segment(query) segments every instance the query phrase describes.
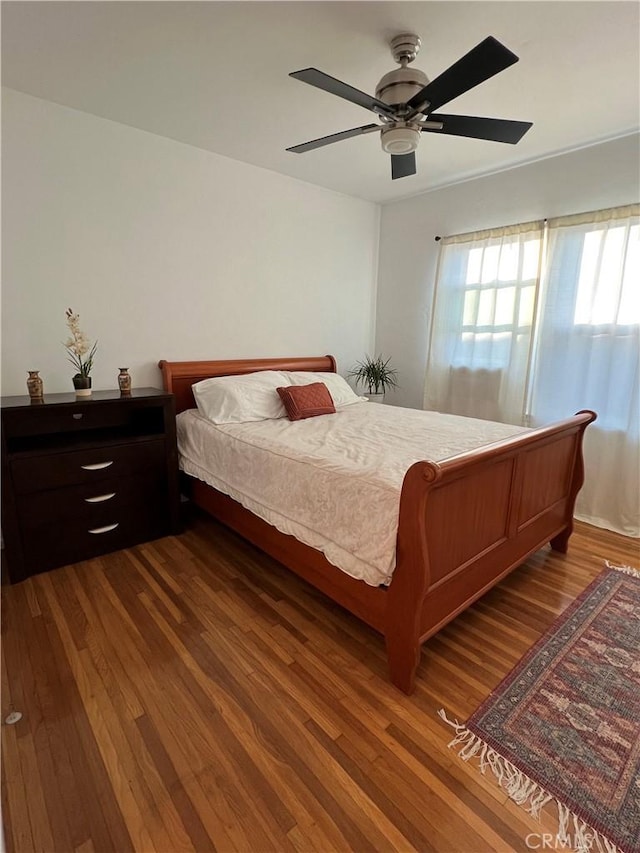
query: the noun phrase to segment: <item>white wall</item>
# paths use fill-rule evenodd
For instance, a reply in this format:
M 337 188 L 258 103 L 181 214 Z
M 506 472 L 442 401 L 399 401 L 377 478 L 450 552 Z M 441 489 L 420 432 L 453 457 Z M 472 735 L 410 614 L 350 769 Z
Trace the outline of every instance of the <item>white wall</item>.
M 435 237 L 637 202 L 640 197 L 639 161 L 639 136 L 633 135 L 493 175 L 434 191 L 383 207 L 381 219 L 376 338 L 376 350 L 391 358 L 399 373 L 400 389 L 388 397 L 389 401 L 399 405 L 421 408 L 433 290 L 438 253 Z
M 118 366 L 129 366 L 135 386 L 161 386 L 156 361 L 239 357 L 334 354 L 343 373 L 373 344 L 379 210 L 377 206 L 5 88 L 3 92 L 3 185 L 2 394 L 26 394 L 27 369 L 39 369 L 48 392 L 72 390 L 72 370 L 61 343 L 67 336 L 64 313 L 68 305 L 81 315 L 81 329 L 99 341 L 94 373 L 94 388 L 117 388 Z

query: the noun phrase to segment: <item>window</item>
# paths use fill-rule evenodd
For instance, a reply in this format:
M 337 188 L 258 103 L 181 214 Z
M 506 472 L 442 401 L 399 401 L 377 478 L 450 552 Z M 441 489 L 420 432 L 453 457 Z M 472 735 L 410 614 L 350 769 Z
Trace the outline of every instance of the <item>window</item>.
M 632 535 L 640 535 L 640 438 L 639 421 L 640 351 L 640 204 L 443 239 L 436 287 L 425 389 L 425 408 L 513 423 L 534 425 L 561 419 L 583 408 L 598 412 L 598 421 L 588 430 L 584 450 L 591 473 L 579 498 L 586 519 Z
M 539 279 L 541 249 L 543 241 L 543 222 L 535 222 L 520 226 L 483 232 L 445 239 L 442 251 L 433 319 L 426 407 L 442 409 L 457 414 L 483 417 L 500 421 L 520 423 L 524 414 L 525 392 Z
M 549 222 L 549 260 L 543 288 L 543 305 L 536 333 L 536 358 L 532 366 L 532 387 L 528 408 L 536 421 L 554 419 L 562 409 L 590 408 L 598 412 L 598 429 L 626 431 L 634 427 L 629 421 L 629 407 L 637 392 L 640 289 L 640 223 L 629 207 L 573 217 L 565 217 Z
M 477 346 L 476 364 L 483 362 L 486 367 L 503 367 L 508 363 L 510 350 L 520 337 L 527 335 L 532 324 L 538 273 L 540 246 L 540 239 L 528 239 L 521 243 L 517 240 L 508 240 L 498 245 L 490 245 L 485 248 L 472 248 L 468 254 L 463 310 L 461 345 L 457 353 L 458 364 L 464 364 L 470 347 Z
M 619 325 L 636 325 L 640 323 L 640 225 L 615 225 L 607 230 L 600 228 L 584 234 L 580 269 L 573 324 L 598 325 L 612 324 Z

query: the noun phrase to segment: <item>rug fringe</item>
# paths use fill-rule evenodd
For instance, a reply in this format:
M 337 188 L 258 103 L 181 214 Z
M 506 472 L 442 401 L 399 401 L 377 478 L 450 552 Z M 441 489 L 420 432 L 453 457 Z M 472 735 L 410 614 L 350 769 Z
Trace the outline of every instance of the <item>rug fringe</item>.
M 463 724 L 449 719 L 444 710 L 440 708 L 438 715 L 457 733 L 447 746 L 456 749 L 460 758 L 466 762 L 475 757 L 479 760 L 480 771 L 484 774 L 487 767 L 492 771 L 498 783 L 513 801 L 525 808 L 534 818 L 539 819 L 542 808 L 554 798 L 544 789 L 491 747 Z M 591 827 L 556 798 L 555 800 L 558 812 L 558 829 L 556 835 L 558 844 L 564 848 L 571 843 L 577 853 L 623 853 L 618 847 Z
M 640 579 L 640 570 L 634 568 L 630 566 L 619 566 L 611 563 L 607 560 L 605 560 L 605 564 L 607 568 L 615 570 L 629 575 Z
M 577 853 L 592 853 L 596 851 L 600 853 L 619 853 L 618 847 L 592 828 L 580 818 L 569 810 L 564 804 L 556 800 L 558 809 L 559 825 L 557 833 L 558 844 L 565 845 L 571 842 Z M 570 823 L 574 825 L 570 830 Z

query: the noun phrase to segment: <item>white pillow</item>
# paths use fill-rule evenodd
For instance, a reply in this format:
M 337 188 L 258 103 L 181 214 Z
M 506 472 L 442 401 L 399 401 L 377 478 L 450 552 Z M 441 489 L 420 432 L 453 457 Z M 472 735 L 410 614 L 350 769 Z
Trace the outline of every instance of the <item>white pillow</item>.
M 297 372 L 284 372 L 291 385 L 304 385 L 316 382 L 323 382 L 327 387 L 333 400 L 334 405 L 336 409 L 359 402 L 364 402 L 366 398 L 358 396 L 343 377 L 336 373 L 324 372 L 311 372 L 297 371 Z
M 260 371 L 251 374 L 216 377 L 204 380 L 194 384 L 192 388 L 198 411 L 205 417 L 216 424 L 239 423 L 281 418 L 286 417 L 286 411 L 276 390 L 277 387 L 289 384 L 286 374 L 280 371 Z

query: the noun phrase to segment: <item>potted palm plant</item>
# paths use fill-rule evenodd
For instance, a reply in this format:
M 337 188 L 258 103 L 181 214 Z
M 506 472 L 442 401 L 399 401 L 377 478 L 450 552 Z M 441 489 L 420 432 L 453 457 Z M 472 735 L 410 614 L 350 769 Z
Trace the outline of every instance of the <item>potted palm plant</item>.
M 373 358 L 368 355 L 361 361 L 357 362 L 355 366 L 349 371 L 348 376 L 354 378 L 356 383 L 363 386 L 370 401 L 383 403 L 386 389 L 398 387 L 397 376 L 397 371 L 389 366 L 390 358 L 385 360 L 381 354 Z

